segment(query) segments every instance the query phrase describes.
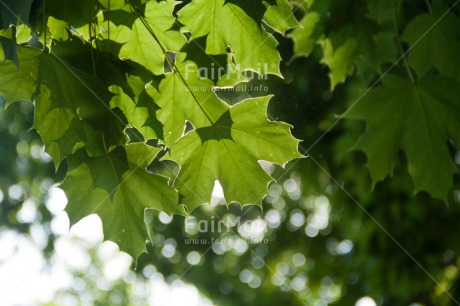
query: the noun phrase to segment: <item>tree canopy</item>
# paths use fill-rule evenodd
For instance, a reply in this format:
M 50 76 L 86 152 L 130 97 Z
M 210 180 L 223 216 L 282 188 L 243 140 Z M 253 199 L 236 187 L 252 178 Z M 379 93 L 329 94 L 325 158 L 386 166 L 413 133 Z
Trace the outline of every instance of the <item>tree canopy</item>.
M 29 0 L 25 1 L 1 0 L 0 5 L 0 98 L 5 108 L 0 111 L 1 156 L 0 207 L 2 227 L 28 233 L 34 223 L 45 227 L 55 216 L 44 206 L 47 188 L 57 181 L 69 200 L 65 209 L 72 226 L 93 213 L 101 219 L 105 239 L 113 242 L 131 256 L 139 274 L 152 264 L 164 275 L 175 275 L 193 284 L 217 304 L 232 305 L 236 299 L 247 304 L 354 304 L 361 296 L 371 296 L 381 305 L 418 303 L 422 305 L 458 305 L 459 246 L 458 242 L 460 138 L 460 1 L 306 0 L 195 0 L 179 2 L 168 0 Z M 40 212 L 40 218 L 26 222 L 17 216 L 29 198 Z M 201 230 L 197 222 L 241 222 L 227 231 Z M 51 255 L 55 234 L 48 230 L 48 245 L 43 251 Z M 201 257 L 195 264 L 187 255 L 197 253 Z M 175 251 L 166 257 L 164 249 L 170 246 Z M 244 229 L 259 227 L 258 235 Z M 242 237 L 243 247 L 231 244 Z

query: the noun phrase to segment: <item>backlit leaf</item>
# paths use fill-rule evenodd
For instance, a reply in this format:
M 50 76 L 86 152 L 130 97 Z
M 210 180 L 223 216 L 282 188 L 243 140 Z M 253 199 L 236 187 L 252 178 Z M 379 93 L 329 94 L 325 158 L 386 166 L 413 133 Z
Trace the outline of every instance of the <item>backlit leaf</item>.
M 155 157 L 160 150 L 141 143 L 136 143 L 117 148 L 105 156 L 93 158 L 89 157 L 83 152 L 79 152 L 69 162 L 70 170 L 65 180 L 61 186 L 66 192 L 69 202 L 66 208 L 72 225 L 88 215 L 97 214 L 102 220 L 105 240 L 109 240 L 118 244 L 121 250 L 127 252 L 136 259 L 141 253 L 146 251 L 145 242 L 148 238 L 148 234 L 144 219 L 144 209 L 155 209 L 171 214 L 184 214 L 185 212 L 182 207 L 178 205 L 177 192 L 167 184 L 167 178 L 147 173 L 145 168 Z
M 273 162 L 282 165 L 293 159 L 302 157 L 297 148 L 298 142 L 290 133 L 290 126 L 285 123 L 268 121 L 265 114 L 270 97 L 266 97 L 249 99 L 234 105 L 220 117 L 214 125 L 196 129 L 177 141 L 171 148 L 169 158 L 179 163 L 182 168 L 175 182 L 180 194 L 184 196 L 183 202 L 191 211 L 203 203 L 209 203 L 215 180 L 218 180 L 222 186 L 226 202 L 238 202 L 242 205 L 251 204 L 261 205 L 269 184 L 273 179 L 263 170 L 257 161 L 262 160 Z
M 231 3 L 224 3 L 224 0 L 194 0 L 178 12 L 179 20 L 184 26 L 181 31 L 191 33 L 191 39 L 195 39 L 203 36 L 207 36 L 206 43 L 206 53 L 213 55 L 226 54 L 229 47 L 235 60 L 241 71 L 248 70 L 254 70 L 260 74 L 270 73 L 280 75 L 279 65 L 281 58 L 276 48 L 277 42 L 274 37 L 263 29 L 238 6 Z

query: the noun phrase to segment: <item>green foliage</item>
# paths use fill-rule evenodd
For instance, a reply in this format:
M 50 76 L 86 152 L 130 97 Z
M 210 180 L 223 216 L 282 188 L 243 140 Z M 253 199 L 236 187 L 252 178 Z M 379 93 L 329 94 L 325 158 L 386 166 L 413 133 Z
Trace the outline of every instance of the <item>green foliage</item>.
M 415 184 L 415 191 L 425 191 L 446 202 L 453 183 L 453 175 L 458 173 L 458 166 L 454 163 L 451 151 L 459 149 L 458 131 L 458 97 L 456 93 L 458 73 L 458 56 L 454 54 L 459 47 L 458 26 L 460 19 L 447 4 L 442 2 L 426 3 L 428 12 L 423 12 L 405 21 L 404 29 L 399 30 L 400 16 L 405 13 L 401 0 L 390 4 L 376 0 L 368 2 L 363 11 L 355 10 L 349 19 L 340 18 L 345 10 L 350 10 L 345 3 L 331 2 L 315 2 L 309 5 L 308 10 L 300 23 L 305 27 L 295 29 L 290 35 L 294 42 L 294 57 L 310 56 L 316 45 L 321 47 L 322 54 L 313 54 L 329 68 L 331 90 L 351 76 L 355 75 L 363 89 L 349 97 L 351 108 L 345 112 L 346 117 L 368 121 L 367 130 L 356 147 L 365 151 L 368 157 L 368 165 L 374 184 L 392 173 L 400 150 L 404 151 L 408 159 L 408 167 Z M 385 75 L 396 66 L 398 77 Z M 384 83 L 382 87 L 372 88 L 380 82 Z M 323 17 L 329 13 L 330 22 Z M 369 91 L 364 89 L 371 84 Z
M 227 47 L 230 48 L 233 58 L 241 71 L 248 70 L 254 70 L 261 74 L 272 73 L 280 76 L 279 63 L 281 59 L 279 54 L 276 49 L 277 42 L 275 38 L 246 14 L 241 8 L 231 3 L 224 4 L 224 0 L 198 0 L 192 2 L 179 11 L 178 16 L 178 21 L 185 25 L 181 29 L 182 32 L 189 32 L 191 35 L 191 39 L 207 36 L 206 43 L 206 53 L 212 55 L 227 54 Z
M 20 48 L 18 51 L 18 55 L 21 59 L 21 64 L 18 68 L 12 61 L 5 60 L 0 64 L 2 72 L 0 75 L 0 81 L 2 85 L 2 95 L 6 102 L 6 106 L 14 102 L 21 101 L 21 100 L 32 101 L 36 88 L 35 84 L 37 80 L 38 69 L 37 68 L 39 61 L 37 57 L 40 55 L 39 51 L 26 48 Z
M 295 56 L 309 56 L 318 42 L 319 39 L 322 32 L 319 26 L 320 19 L 320 15 L 314 11 L 308 13 L 304 16 L 300 22 L 300 26 L 290 33 L 289 37 L 293 39 L 294 45 L 294 52 Z
M 23 24 L 28 25 L 29 23 L 29 14 L 33 0 L 27 0 L 19 2 L 12 0 L 6 0 L 1 3 L 3 7 L 0 11 L 0 46 L 3 48 L 0 54 L 3 53 L 5 58 L 12 60 L 16 64 L 18 64 L 17 49 L 16 43 L 18 42 L 16 36 L 16 26 Z M 0 58 L 4 58 L 1 55 Z
M 191 211 L 204 202 L 209 202 L 214 185 L 215 179 L 221 183 L 227 203 L 238 202 L 243 205 L 248 204 L 262 205 L 262 200 L 267 191 L 268 184 L 272 179 L 256 161 L 261 160 L 269 161 L 282 165 L 293 159 L 302 157 L 297 150 L 297 141 L 290 136 L 290 127 L 286 124 L 278 122 L 269 122 L 264 114 L 270 97 L 248 99 L 235 105 L 227 111 L 211 126 L 199 128 L 187 134 L 172 146 L 169 158 L 178 162 L 182 169 L 177 179 L 177 187 L 184 198 L 184 203 Z
M 6 62 L 5 85 L 6 85 L 5 94 L 7 105 L 13 102 L 23 100 L 36 100 L 34 127 L 40 135 L 46 147 L 46 151 L 54 159 L 57 168 L 60 162 L 67 156 L 71 155 L 80 147 L 94 137 L 92 129 L 86 123 L 93 120 L 101 120 L 104 112 L 104 104 L 109 96 L 108 91 L 103 87 L 98 79 L 69 67 L 63 60 L 51 54 L 47 54 L 37 50 L 21 47 L 18 53 L 20 61 L 20 68 L 16 69 Z
M 156 100 L 160 108 L 157 114 L 159 121 L 163 123 L 165 136 L 164 139 L 167 145 L 172 146 L 184 133 L 184 124 L 187 120 L 196 128 L 207 126 L 216 121 L 228 109 L 228 105 L 218 99 L 214 93 L 212 88 L 214 84 L 211 80 L 203 78 L 199 78 L 198 71 L 198 67 L 192 61 L 185 61 L 184 54 L 178 54 L 176 61 L 176 68 L 178 72 L 168 74 L 161 82 L 159 86 L 159 93 Z M 187 82 L 186 84 L 182 81 L 185 76 Z
M 393 172 L 399 150 L 404 150 L 408 159 L 409 172 L 413 175 L 416 191 L 426 190 L 434 196 L 447 201 L 447 196 L 453 182 L 452 177 L 457 171 L 457 167 L 450 156 L 448 144 L 450 139 L 456 144 L 460 143 L 459 133 L 460 129 L 460 110 L 458 106 L 460 95 L 455 91 L 449 90 L 460 85 L 457 80 L 446 77 L 432 76 L 426 76 L 416 87 L 408 81 L 389 74 L 383 81 L 383 86 L 374 89 L 358 104 L 347 113 L 347 117 L 368 120 L 366 133 L 361 138 L 358 147 L 364 150 L 368 156 L 368 166 L 372 176 L 374 184 Z
M 264 20 L 275 30 L 281 34 L 285 34 L 287 30 L 298 27 L 299 23 L 292 13 L 292 5 L 286 0 L 277 0 L 276 5 L 270 6 L 268 4 L 267 9 L 264 15 Z
M 167 184 L 167 178 L 149 174 L 145 171 L 145 167 L 154 159 L 160 150 L 141 143 L 136 143 L 116 148 L 107 155 L 99 157 L 90 157 L 84 152 L 78 152 L 69 160 L 69 171 L 62 185 L 69 200 L 69 204 L 66 209 L 72 225 L 88 215 L 96 213 L 102 219 L 105 238 L 118 244 L 121 250 L 125 251 L 135 258 L 141 253 L 145 251 L 145 240 L 148 239 L 147 230 L 144 223 L 144 210 L 148 208 L 163 211 L 169 214 L 184 214 L 182 207 L 178 205 L 178 196 L 176 191 Z
M 183 219 L 166 226 L 156 212 L 211 217 L 207 209 L 197 209 L 202 204 L 210 201 L 216 179 L 222 186 L 226 202 L 263 206 L 265 211 L 230 205 L 216 208 L 217 214 L 265 219 L 269 227 L 264 234 L 271 244 L 240 253 L 231 248 L 209 251 L 206 263 L 185 276 L 210 294 L 220 304 L 294 304 L 336 303 L 353 305 L 361 295 L 381 296 L 382 305 L 450 303 L 449 293 L 458 294 L 458 237 L 458 161 L 460 117 L 458 88 L 460 65 L 457 54 L 460 46 L 458 1 L 444 0 L 423 1 L 347 0 L 286 1 L 193 0 L 180 3 L 169 0 L 111 0 L 87 1 L 38 0 L 32 1 L 0 1 L 0 100 L 9 108 L 0 112 L 0 131 L 2 139 L 0 188 L 5 191 L 14 183 L 26 193 L 40 188 L 35 185 L 47 175 L 36 169 L 25 155 L 37 147 L 38 135 L 55 164 L 56 180 L 62 180 L 69 202 L 66 209 L 72 224 L 94 213 L 102 219 L 105 236 L 138 261 L 140 268 L 154 262 L 166 274 L 182 275 L 189 270 L 186 254 L 197 249 L 204 255 L 207 247 L 176 244 L 177 254 L 167 260 L 161 256 L 164 241 L 183 235 Z M 20 200 L 8 196 L 8 205 L 0 205 L 2 223 L 16 224 Z M 436 285 L 382 230 L 383 226 L 440 282 Z M 246 269 L 258 277 L 263 295 L 239 281 L 238 274 Z M 338 254 L 338 245 L 347 238 L 357 247 L 346 254 Z M 300 159 L 297 138 L 304 140 L 312 158 Z M 294 286 L 297 276 L 309 283 L 297 291 Z M 301 213 L 305 220 L 298 228 L 291 221 Z M 295 265 L 293 255 L 304 255 L 304 265 Z M 270 89 L 259 92 L 247 88 L 261 84 Z M 48 227 L 47 210 L 42 208 L 44 229 Z M 325 227 L 314 227 L 316 221 L 328 219 Z M 280 220 L 276 226 L 269 222 L 275 214 Z M 240 233 L 231 233 L 223 238 L 241 237 Z M 275 164 L 261 168 L 260 160 Z M 286 170 L 279 168 L 295 158 Z M 36 131 L 20 133 L 32 126 Z M 260 261 L 273 268 L 261 268 Z M 217 273 L 209 273 L 210 265 Z
M 166 1 L 151 1 L 147 3 L 143 15 L 136 19 L 133 24 L 129 34 L 123 38 L 126 42 L 121 49 L 118 56 L 124 60 L 131 60 L 143 66 L 151 71 L 154 75 L 160 75 L 164 73 L 163 65 L 165 58 L 165 50 L 172 51 L 179 51 L 186 42 L 184 37 L 177 31 L 170 30 L 175 21 L 172 12 L 177 2 L 170 0 Z
M 195 1 L 176 12 L 177 2 L 167 1 L 125 2 L 82 2 L 74 7 L 66 1 L 43 2 L 38 11 L 31 10 L 30 3 L 17 7 L 24 16 L 30 12 L 36 22 L 30 26 L 37 31 L 26 45 L 17 48 L 18 66 L 8 59 L 14 50 L 2 49 L 6 59 L 1 65 L 1 92 L 7 105 L 20 100 L 33 101 L 35 106 L 33 126 L 41 136 L 47 152 L 55 162 L 56 170 L 64 159 L 69 172 L 62 186 L 69 198 L 68 213 L 73 224 L 89 214 L 96 213 L 103 219 L 105 238 L 119 244 L 120 248 L 136 258 L 145 248 L 147 229 L 143 221 L 144 208 L 153 208 L 169 213 L 184 213 L 183 203 L 190 211 L 208 200 L 216 179 L 222 180 L 228 200 L 245 204 L 260 204 L 271 180 L 258 163 L 259 158 L 283 164 L 302 155 L 297 152 L 297 142 L 290 133 L 290 127 L 266 120 L 267 97 L 261 107 L 245 108 L 259 103 L 246 101 L 232 107 L 216 96 L 213 81 L 200 77 L 197 65 L 180 52 L 187 42 L 185 32 L 189 32 L 193 40 L 207 35 L 206 53 L 213 55 L 227 54 L 227 46 L 232 50 L 227 62 L 236 70 L 226 72 L 223 82 L 227 87 L 244 80 L 243 71 L 254 70 L 261 76 L 270 73 L 280 75 L 279 66 L 280 59 L 275 38 L 236 5 L 219 1 Z M 129 144 L 128 136 L 139 137 L 124 130 L 135 128 L 143 140 L 151 140 L 173 153 L 168 156 L 182 167 L 179 177 L 168 180 L 148 173 L 145 168 L 161 150 L 148 144 Z M 288 2 L 284 1 L 273 7 L 267 4 L 267 21 L 282 32 L 297 25 Z M 199 189 L 200 199 L 190 196 L 188 184 L 197 185 L 204 177 L 208 178 Z M 188 138 L 202 136 L 191 150 L 186 145 Z M 198 11 L 211 14 L 212 18 L 194 18 Z M 187 121 L 195 129 L 183 138 Z M 3 35 L 12 40 L 16 32 L 14 27 Z M 236 186 L 241 174 L 246 180 L 244 186 Z M 174 181 L 183 199 L 179 201 L 178 192 L 169 185 Z M 202 165 L 209 170 L 196 173 L 196 165 Z M 212 164 L 200 152 L 213 155 Z M 225 121 L 228 114 L 235 117 L 235 122 Z M 238 35 L 228 32 L 228 27 L 234 28 Z M 240 134 L 248 128 L 254 129 L 248 134 Z M 291 19 L 285 23 L 280 19 L 287 16 Z M 145 160 L 138 160 L 141 153 L 146 155 Z M 226 168 L 217 176 L 215 171 Z
M 333 43 L 333 40 L 328 38 L 323 43 L 324 57 L 321 62 L 325 64 L 330 68 L 331 90 L 333 90 L 337 84 L 344 82 L 347 77 L 353 73 L 354 67 L 353 57 L 355 53 L 357 46 L 357 40 L 352 37 L 347 39 L 339 45 Z M 339 36 L 342 34 L 338 34 Z
M 460 77 L 460 60 L 457 55 L 457 51 L 460 47 L 460 43 L 458 39 L 458 31 L 456 31 L 460 26 L 460 19 L 450 12 L 440 20 L 441 15 L 447 10 L 443 9 L 440 13 L 436 12 L 429 14 L 421 14 L 412 20 L 407 26 L 401 38 L 408 43 L 411 49 L 408 58 L 409 63 L 421 78 L 436 65 L 436 67 L 441 73 L 455 77 Z

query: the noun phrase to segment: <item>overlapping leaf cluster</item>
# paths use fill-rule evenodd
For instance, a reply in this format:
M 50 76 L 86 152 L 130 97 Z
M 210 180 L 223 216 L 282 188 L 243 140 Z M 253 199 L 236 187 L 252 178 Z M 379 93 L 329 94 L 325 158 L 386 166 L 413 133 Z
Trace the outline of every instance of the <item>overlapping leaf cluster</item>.
M 294 40 L 294 57 L 312 56 L 320 49 L 318 59 L 329 68 L 329 76 L 332 91 L 339 83 L 344 83 L 348 77 L 353 76 L 354 87 L 360 89 L 350 98 L 350 107 L 344 114 L 345 118 L 367 120 L 367 127 L 356 147 L 367 153 L 369 169 L 374 185 L 393 173 L 399 152 L 404 152 L 416 191 L 427 191 L 434 197 L 447 201 L 449 192 L 452 188 L 454 175 L 460 171 L 451 153 L 460 150 L 460 97 L 459 93 L 460 63 L 457 53 L 460 49 L 458 1 L 427 1 L 423 2 L 370 0 L 358 9 L 349 4 L 332 1 L 296 1 L 303 12 L 300 26 L 288 35 Z M 410 15 L 414 11 L 425 11 L 409 20 L 400 16 Z
M 349 108 L 342 117 L 367 121 L 367 128 L 356 146 L 368 155 L 368 165 L 374 184 L 392 174 L 400 152 L 405 153 L 416 191 L 427 191 L 434 197 L 446 200 L 451 189 L 453 176 L 459 172 L 452 155 L 459 147 L 460 114 L 458 89 L 460 65 L 456 52 L 460 46 L 457 30 L 460 24 L 457 2 L 436 0 L 419 3 L 404 1 L 367 0 L 354 6 L 348 1 L 288 1 L 194 0 L 181 3 L 170 0 L 150 0 L 22 1 L 2 0 L 0 15 L 0 56 L 5 59 L 0 65 L 0 93 L 8 104 L 21 100 L 33 101 L 35 108 L 34 128 L 38 131 L 57 169 L 64 160 L 69 169 L 64 185 L 70 201 L 68 208 L 72 223 L 89 214 L 96 213 L 103 219 L 106 237 L 134 256 L 143 250 L 147 231 L 142 221 L 143 209 L 152 208 L 171 213 L 187 213 L 209 200 L 216 180 L 221 183 L 227 202 L 260 205 L 272 178 L 261 169 L 258 160 L 265 160 L 280 164 L 301 156 L 297 150 L 298 141 L 292 137 L 287 124 L 267 120 L 266 110 L 270 96 L 244 100 L 231 106 L 216 96 L 215 87 L 232 87 L 248 80 L 247 71 L 281 77 L 277 39 L 292 38 L 294 58 L 305 57 L 317 60 L 329 69 L 330 91 L 348 80 L 350 96 Z M 169 159 L 180 165 L 181 171 L 164 179 L 157 166 Z M 200 75 L 200 68 L 214 69 L 223 67 L 224 74 Z
M 106 239 L 116 242 L 122 250 L 136 257 L 144 251 L 148 233 L 144 220 L 144 209 L 156 209 L 171 214 L 187 214 L 198 206 L 209 201 L 216 179 L 221 183 L 227 203 L 261 204 L 271 178 L 258 163 L 262 159 L 282 165 L 293 159 L 302 157 L 297 150 L 298 141 L 291 135 L 289 125 L 268 120 L 266 112 L 270 96 L 245 100 L 230 106 L 215 94 L 215 83 L 231 86 L 246 80 L 241 73 L 251 69 L 261 75 L 272 74 L 280 76 L 280 59 L 276 40 L 270 32 L 272 28 L 281 33 L 297 25 L 288 1 L 260 2 L 255 13 L 266 12 L 262 19 L 252 16 L 236 3 L 227 3 L 222 0 L 196 1 L 180 6 L 173 0 L 149 1 L 124 0 L 48 1 L 1 2 L 1 36 L 0 93 L 7 105 L 16 101 L 26 100 L 34 102 L 35 110 L 33 126 L 41 136 L 47 152 L 59 168 L 64 160 L 69 169 L 62 186 L 69 199 L 67 210 L 72 225 L 89 214 L 97 214 L 101 218 Z M 197 64 L 191 59 L 198 55 L 186 52 L 194 44 L 208 63 L 221 54 L 226 56 L 234 72 L 213 80 L 200 77 Z M 177 176 L 161 176 L 155 168 L 165 158 L 178 163 L 181 169 Z

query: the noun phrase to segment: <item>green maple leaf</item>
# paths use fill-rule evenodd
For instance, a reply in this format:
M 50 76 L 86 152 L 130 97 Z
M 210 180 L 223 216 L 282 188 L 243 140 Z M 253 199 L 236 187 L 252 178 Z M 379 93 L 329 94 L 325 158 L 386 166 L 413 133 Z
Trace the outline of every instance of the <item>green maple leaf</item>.
M 93 136 L 92 130 L 87 122 L 99 121 L 99 125 L 103 124 L 102 115 L 107 112 L 107 103 L 110 99 L 110 94 L 99 80 L 75 69 L 61 59 L 43 52 L 40 56 L 40 62 L 37 82 L 38 88 L 37 96 L 35 98 L 34 127 L 40 135 L 45 145 L 46 151 L 53 159 L 57 165 L 67 156 L 71 155 Z
M 279 64 L 281 59 L 276 47 L 277 43 L 276 39 L 262 28 L 238 6 L 231 3 L 224 3 L 224 0 L 195 0 L 186 6 L 178 12 L 178 19 L 184 26 L 180 31 L 191 33 L 191 39 L 207 36 L 206 43 L 206 53 L 212 55 L 227 54 L 227 47 L 230 47 L 235 61 L 238 64 L 241 71 L 248 70 L 254 70 L 263 75 L 269 73 L 281 76 L 279 68 Z
M 460 98 L 459 92 L 451 90 L 460 86 L 459 82 L 448 77 L 432 76 L 427 76 L 417 85 L 395 76 L 387 76 L 383 82 L 383 86 L 372 90 L 364 99 L 347 113 L 347 118 L 367 120 L 367 130 L 358 143 L 358 147 L 367 153 L 368 159 L 368 165 L 374 184 L 393 172 L 397 155 L 400 150 L 404 151 L 408 160 L 409 170 L 414 180 L 416 191 L 425 190 L 435 197 L 446 200 L 448 192 L 452 185 L 453 174 L 459 171 L 452 159 L 448 144 L 452 139 L 458 150 L 460 142 L 460 109 L 458 105 Z
M 0 63 L 1 74 L 0 75 L 0 93 L 4 98 L 6 102 L 6 106 L 18 101 L 32 101 L 34 94 L 36 91 L 36 84 L 38 75 L 39 57 L 42 52 L 29 48 L 18 48 L 18 56 L 21 61 L 17 67 L 11 60 L 6 60 Z
M 222 186 L 227 203 L 235 201 L 242 205 L 255 204 L 261 206 L 262 200 L 267 191 L 268 183 L 273 180 L 262 168 L 259 164 L 259 160 L 269 161 L 282 165 L 293 159 L 302 157 L 297 148 L 299 142 L 290 134 L 290 125 L 285 123 L 268 121 L 266 117 L 266 111 L 270 96 L 258 98 L 249 99 L 234 105 L 220 117 L 218 121 L 211 126 L 200 128 L 190 132 L 176 142 L 171 148 L 169 158 L 179 163 L 181 170 L 175 182 L 175 186 L 183 197 L 183 203 L 188 207 L 190 211 L 205 202 L 209 202 L 215 181 L 218 180 Z
M 330 70 L 329 76 L 331 83 L 331 90 L 333 90 L 337 84 L 342 83 L 346 80 L 347 76 L 352 74 L 354 70 L 355 64 L 354 60 L 356 48 L 357 48 L 358 42 L 355 37 L 347 37 L 345 41 L 342 41 L 343 34 L 339 32 L 334 36 L 324 39 L 321 44 L 324 52 L 324 56 L 321 62 L 328 66 Z
M 183 134 L 186 120 L 190 121 L 196 128 L 206 126 L 211 124 L 206 115 L 207 114 L 214 123 L 229 107 L 216 96 L 212 89 L 214 84 L 211 80 L 198 77 L 198 68 L 195 63 L 189 61 L 185 61 L 185 54 L 178 54 L 176 58 L 176 66 L 179 72 L 170 73 L 161 81 L 159 89 L 159 94 L 154 96 L 155 102 L 160 108 L 157 113 L 158 119 L 164 126 L 164 137 L 166 145 L 171 145 Z M 200 109 L 199 103 L 206 112 L 206 114 Z
M 124 146 L 120 146 L 105 156 L 92 158 L 87 156 L 83 150 L 76 153 L 74 157 L 69 159 L 69 171 L 62 185 L 69 200 L 66 210 L 72 225 L 88 215 L 97 214 L 102 221 L 105 240 L 109 240 L 118 244 L 121 250 L 130 254 L 133 258 L 137 258 L 141 253 L 146 251 L 145 242 L 148 237 L 148 232 L 144 220 L 144 209 L 155 209 L 171 214 L 185 214 L 182 206 L 177 204 L 178 198 L 177 191 L 168 186 L 168 178 L 151 174 L 145 171 L 145 167 L 153 160 L 160 150 L 149 146 L 143 143 L 135 143 Z
M 371 20 L 363 18 L 356 22 L 356 24 L 350 24 L 342 28 L 337 32 L 333 33 L 326 38 L 322 39 L 321 43 L 324 54 L 323 58 L 321 62 L 330 68 L 329 76 L 332 90 L 340 83 L 344 83 L 348 76 L 352 75 L 356 68 L 358 71 L 357 76 L 362 79 L 366 84 L 372 80 L 376 73 L 381 74 L 381 65 L 391 56 L 395 56 L 391 48 L 394 44 L 391 37 L 379 35 L 386 32 L 378 32 L 379 28 L 377 24 Z M 389 62 L 394 62 L 392 57 Z
M 0 77 L 0 92 L 4 97 L 8 105 L 13 102 L 22 100 L 35 101 L 34 121 L 33 126 L 41 136 L 47 152 L 53 159 L 57 167 L 64 158 L 72 154 L 86 142 L 89 138 L 94 137 L 92 129 L 86 121 L 98 121 L 100 117 L 106 110 L 104 103 L 110 99 L 109 93 L 99 80 L 75 69 L 61 59 L 51 54 L 44 53 L 39 50 L 21 47 L 17 50 L 20 61 L 19 67 L 8 61 L 2 64 L 1 68 L 4 72 Z
M 68 32 L 70 28 L 69 24 L 67 22 L 57 19 L 52 16 L 51 15 L 48 19 L 47 26 L 51 34 L 51 36 L 54 40 L 63 41 L 67 40 L 69 38 L 69 34 Z
M 177 31 L 171 29 L 175 21 L 172 13 L 177 2 L 169 0 L 167 1 L 151 1 L 146 4 L 144 17 L 136 18 L 129 35 L 120 29 L 116 32 L 123 32 L 121 36 L 125 41 L 127 36 L 130 37 L 120 50 L 119 54 L 120 58 L 127 60 L 131 60 L 144 66 L 156 75 L 164 74 L 164 70 L 163 66 L 165 58 L 165 51 L 179 51 L 186 42 L 185 38 Z M 154 33 L 158 41 L 153 36 L 149 29 Z
M 316 12 L 312 11 L 307 13 L 300 22 L 300 26 L 294 29 L 288 36 L 293 39 L 294 45 L 294 57 L 309 56 L 317 44 L 323 34 L 322 24 L 320 23 L 321 19 L 320 15 Z
M 371 19 L 374 20 L 381 25 L 386 28 L 394 28 L 395 18 L 397 16 L 401 16 L 401 11 L 404 0 L 395 0 L 390 3 L 385 0 L 369 0 L 367 4 L 366 16 Z
M 289 1 L 285 0 L 277 0 L 275 5 L 271 6 L 267 4 L 267 9 L 265 13 L 263 18 L 268 24 L 271 27 L 280 34 L 284 35 L 287 30 L 297 27 L 299 23 L 293 14 L 292 10 L 293 8 Z
M 422 14 L 413 19 L 407 26 L 401 38 L 411 46 L 408 57 L 408 61 L 411 67 L 413 67 L 419 76 L 423 77 L 426 72 L 435 65 L 439 71 L 454 77 L 460 77 L 460 59 L 458 55 L 460 48 L 460 41 L 458 35 L 458 28 L 460 28 L 460 19 L 452 14 L 448 14 L 442 18 L 438 12 L 433 14 Z

